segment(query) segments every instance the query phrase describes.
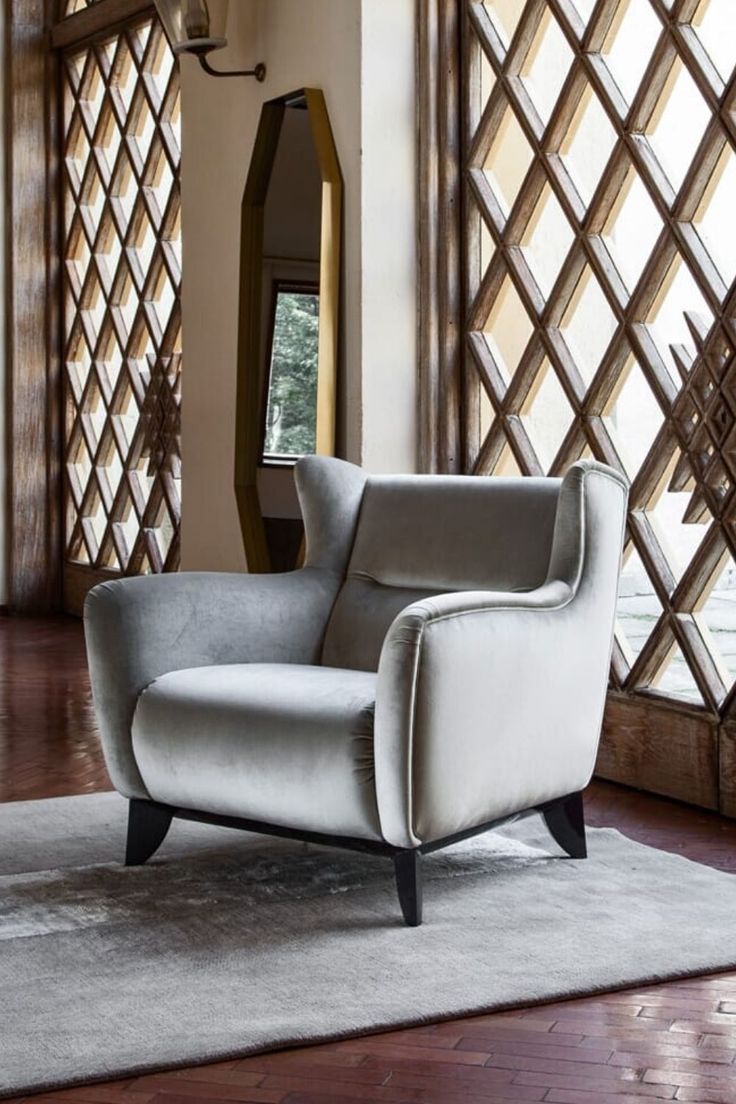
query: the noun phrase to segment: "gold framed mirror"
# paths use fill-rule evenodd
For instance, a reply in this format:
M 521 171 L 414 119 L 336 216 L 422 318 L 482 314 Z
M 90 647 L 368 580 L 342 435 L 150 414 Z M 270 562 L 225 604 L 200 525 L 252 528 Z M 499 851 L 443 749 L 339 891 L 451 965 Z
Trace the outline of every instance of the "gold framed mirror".
M 319 89 L 304 88 L 263 104 L 242 201 L 235 460 L 235 490 L 248 569 L 252 573 L 293 568 L 302 539 L 291 470 L 301 454 L 335 455 L 335 440 L 342 204 L 342 180 L 324 96 Z

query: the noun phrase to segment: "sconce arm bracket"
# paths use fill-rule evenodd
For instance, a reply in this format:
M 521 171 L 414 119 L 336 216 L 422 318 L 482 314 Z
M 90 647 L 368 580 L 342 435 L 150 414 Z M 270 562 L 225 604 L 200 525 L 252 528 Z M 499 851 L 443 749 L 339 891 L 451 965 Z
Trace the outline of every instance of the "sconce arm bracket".
M 224 71 L 213 68 L 210 64 L 205 54 L 199 54 L 198 58 L 201 68 L 211 76 L 220 77 L 254 76 L 258 82 L 263 82 L 266 75 L 266 67 L 264 63 L 259 63 L 252 69 L 246 70 Z

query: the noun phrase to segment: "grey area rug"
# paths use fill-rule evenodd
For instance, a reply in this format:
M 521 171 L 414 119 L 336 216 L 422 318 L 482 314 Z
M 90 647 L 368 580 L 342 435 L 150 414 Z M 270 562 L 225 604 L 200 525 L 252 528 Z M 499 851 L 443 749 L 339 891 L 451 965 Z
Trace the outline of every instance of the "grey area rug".
M 0 1096 L 238 1056 L 287 1044 L 317 1041 L 736 966 L 736 878 L 629 841 L 613 830 L 592 830 L 588 862 L 563 860 L 537 817 L 425 859 L 425 924 L 417 930 L 402 926 L 389 861 L 178 822 L 154 860 L 140 869 L 120 866 L 127 805 L 111 794 L 0 805 Z

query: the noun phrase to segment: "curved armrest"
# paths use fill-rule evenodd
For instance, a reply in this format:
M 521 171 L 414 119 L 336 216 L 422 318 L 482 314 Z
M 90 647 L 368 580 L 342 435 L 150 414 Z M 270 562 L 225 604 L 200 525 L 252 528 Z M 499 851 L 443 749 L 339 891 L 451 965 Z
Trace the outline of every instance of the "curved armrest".
M 598 465 L 577 465 L 562 484 L 550 570 L 556 571 L 542 587 L 527 593 L 469 592 L 443 595 L 411 604 L 394 621 L 384 643 L 378 673 L 374 747 L 378 806 L 383 837 L 395 846 L 410 847 L 460 832 L 583 788 L 592 774 L 601 726 L 611 646 L 626 497 L 624 482 Z
M 131 721 L 140 692 L 154 679 L 173 670 L 216 664 L 258 662 L 317 663 L 326 622 L 340 582 L 339 574 L 307 567 L 299 571 L 275 575 L 256 575 L 194 572 L 123 579 L 97 585 L 86 597 L 84 620 L 93 696 L 109 773 L 116 788 L 128 797 L 148 797 L 131 748 Z

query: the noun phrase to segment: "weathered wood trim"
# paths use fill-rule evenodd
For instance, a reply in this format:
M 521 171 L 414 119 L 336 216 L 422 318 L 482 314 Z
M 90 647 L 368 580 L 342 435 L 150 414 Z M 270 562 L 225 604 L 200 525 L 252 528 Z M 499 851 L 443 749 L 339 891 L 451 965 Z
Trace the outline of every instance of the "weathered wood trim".
M 64 612 L 76 616 L 82 616 L 85 598 L 90 589 L 100 583 L 117 579 L 121 577 L 119 572 L 112 571 L 108 572 L 85 565 L 66 562 L 63 566 L 62 577 L 62 604 Z
M 418 207 L 418 418 L 419 432 L 418 465 L 421 471 L 459 472 L 462 467 L 461 440 L 461 370 L 462 328 L 461 231 L 462 220 L 460 156 L 461 111 L 460 104 L 460 44 L 461 6 L 458 0 L 417 0 L 417 140 L 418 158 L 417 181 Z
M 725 723 L 719 727 L 719 811 L 725 816 L 736 818 L 736 723 Z
M 52 49 L 63 49 L 88 43 L 102 35 L 112 35 L 132 20 L 146 14 L 152 14 L 155 9 L 152 0 L 104 0 L 65 18 L 55 24 L 51 30 L 50 41 Z
M 6 168 L 5 172 L 6 252 L 6 411 L 8 604 L 14 612 L 39 613 L 57 609 L 60 601 L 61 531 L 60 470 L 58 207 L 56 119 L 57 76 L 54 59 L 48 49 L 49 4 L 44 0 L 28 0 L 23 4 L 7 5 L 4 73 Z
M 600 748 L 595 772 L 598 777 L 715 810 L 719 808 L 719 729 L 717 716 L 644 695 L 634 697 L 613 692 L 608 697 Z

